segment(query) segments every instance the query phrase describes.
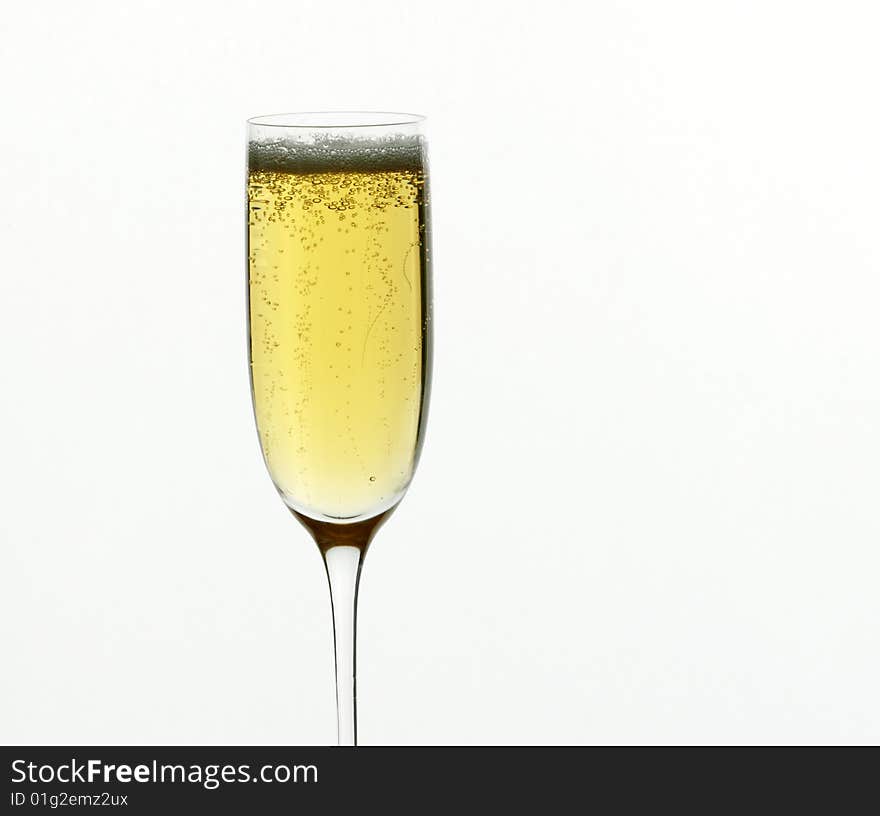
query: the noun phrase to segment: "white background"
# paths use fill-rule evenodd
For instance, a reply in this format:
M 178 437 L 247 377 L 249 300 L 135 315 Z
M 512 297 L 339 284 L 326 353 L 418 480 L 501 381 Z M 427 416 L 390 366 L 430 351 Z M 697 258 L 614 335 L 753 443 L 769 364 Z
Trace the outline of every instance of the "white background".
M 335 741 L 329 601 L 318 551 L 280 502 L 263 468 L 252 420 L 245 353 L 243 168 L 246 116 L 291 110 L 368 109 L 415 111 L 429 115 L 435 207 L 436 368 L 427 443 L 412 490 L 369 551 L 361 590 L 359 683 L 362 743 L 859 743 L 880 741 L 880 517 L 880 231 L 877 13 L 869 2 L 314 2 L 32 2 L 7 5 L 2 21 L 0 135 L 0 333 L 3 374 L 0 433 L 2 511 L 0 741 L 8 743 L 327 743 Z

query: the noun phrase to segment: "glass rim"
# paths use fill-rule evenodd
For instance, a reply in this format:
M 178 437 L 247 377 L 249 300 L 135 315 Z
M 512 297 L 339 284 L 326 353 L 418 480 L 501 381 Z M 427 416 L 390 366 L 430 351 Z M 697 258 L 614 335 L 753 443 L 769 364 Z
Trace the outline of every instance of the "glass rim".
M 246 119 L 248 126 L 307 129 L 338 129 L 395 127 L 421 124 L 427 118 L 421 114 L 379 111 L 305 111 L 297 112 L 263 115 Z

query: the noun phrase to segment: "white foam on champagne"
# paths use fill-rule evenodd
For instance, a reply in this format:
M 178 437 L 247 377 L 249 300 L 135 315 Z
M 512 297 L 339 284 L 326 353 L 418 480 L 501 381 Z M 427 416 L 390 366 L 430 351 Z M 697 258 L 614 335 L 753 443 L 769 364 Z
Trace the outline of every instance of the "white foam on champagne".
M 318 134 L 305 139 L 278 138 L 249 141 L 248 160 L 250 172 L 280 172 L 292 174 L 304 174 L 334 172 L 424 171 L 426 162 L 426 144 L 421 135 L 392 135 L 381 137 L 360 137 Z

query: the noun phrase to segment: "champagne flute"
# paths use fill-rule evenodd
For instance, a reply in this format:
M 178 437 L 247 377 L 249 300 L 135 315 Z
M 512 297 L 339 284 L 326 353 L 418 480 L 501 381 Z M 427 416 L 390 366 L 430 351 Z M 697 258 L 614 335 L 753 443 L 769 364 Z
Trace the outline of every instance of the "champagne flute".
M 358 582 L 365 553 L 375 533 L 393 511 L 408 488 L 419 457 L 427 415 L 432 351 L 430 238 L 426 144 L 422 116 L 388 113 L 299 113 L 256 117 L 248 121 L 248 265 L 249 359 L 254 412 L 265 464 L 282 500 L 315 540 L 323 558 L 330 587 L 334 635 L 339 745 L 356 745 L 355 629 Z

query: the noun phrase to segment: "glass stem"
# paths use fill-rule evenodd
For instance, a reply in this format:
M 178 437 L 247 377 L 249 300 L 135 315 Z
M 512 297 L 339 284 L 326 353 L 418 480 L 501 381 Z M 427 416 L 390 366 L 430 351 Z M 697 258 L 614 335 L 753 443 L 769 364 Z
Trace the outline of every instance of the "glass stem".
M 339 545 L 330 547 L 322 552 L 330 588 L 334 637 L 338 736 L 338 746 L 357 746 L 355 656 L 357 597 L 360 573 L 365 549 L 354 546 Z

